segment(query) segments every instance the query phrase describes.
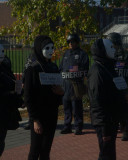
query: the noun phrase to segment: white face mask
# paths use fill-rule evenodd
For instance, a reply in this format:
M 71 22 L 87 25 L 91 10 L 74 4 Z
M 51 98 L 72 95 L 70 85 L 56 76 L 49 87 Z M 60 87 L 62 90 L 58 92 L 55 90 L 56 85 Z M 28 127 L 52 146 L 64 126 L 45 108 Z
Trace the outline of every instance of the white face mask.
M 0 43 L 0 62 L 2 62 L 4 58 L 4 49 L 2 45 Z
M 108 39 L 103 39 L 103 42 L 105 47 L 106 53 L 108 58 L 113 59 L 115 59 L 116 48 L 115 50 L 113 43 Z
M 54 51 L 54 47 L 53 43 L 51 43 L 47 44 L 42 50 L 42 53 L 45 58 L 50 59 L 51 59 Z

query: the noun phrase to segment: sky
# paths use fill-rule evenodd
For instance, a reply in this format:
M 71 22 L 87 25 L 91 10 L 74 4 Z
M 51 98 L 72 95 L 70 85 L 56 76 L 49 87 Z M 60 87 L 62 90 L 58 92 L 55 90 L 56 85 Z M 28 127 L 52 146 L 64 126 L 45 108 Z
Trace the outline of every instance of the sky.
M 100 2 L 100 0 L 94 0 L 99 4 Z

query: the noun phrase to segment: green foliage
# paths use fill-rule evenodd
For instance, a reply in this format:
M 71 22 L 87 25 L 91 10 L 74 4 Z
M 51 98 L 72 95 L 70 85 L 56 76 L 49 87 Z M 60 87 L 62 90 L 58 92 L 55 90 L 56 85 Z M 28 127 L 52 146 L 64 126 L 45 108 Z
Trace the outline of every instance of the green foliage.
M 120 7 L 122 3 L 123 4 L 126 0 L 100 0 L 100 4 L 103 6 L 110 5 L 112 7 L 116 7 L 114 6 L 119 7 Z
M 17 40 L 20 41 L 25 44 L 29 44 L 33 42 L 33 40 L 38 34 L 42 34 L 47 35 L 51 37 L 55 43 L 55 47 L 58 48 L 68 45 L 66 43 L 66 38 L 69 33 L 73 32 L 77 32 L 81 37 L 83 40 L 84 35 L 87 34 L 93 34 L 97 33 L 97 23 L 95 18 L 96 4 L 94 0 L 40 0 L 9 0 L 8 3 L 12 8 L 12 16 L 16 17 L 17 21 L 14 22 L 11 27 L 7 28 L 2 27 L 1 29 L 0 27 L 0 34 L 2 35 L 9 34 L 18 35 Z M 125 0 L 100 0 L 101 4 L 103 7 L 107 4 L 119 6 Z M 57 22 L 60 20 L 60 23 Z

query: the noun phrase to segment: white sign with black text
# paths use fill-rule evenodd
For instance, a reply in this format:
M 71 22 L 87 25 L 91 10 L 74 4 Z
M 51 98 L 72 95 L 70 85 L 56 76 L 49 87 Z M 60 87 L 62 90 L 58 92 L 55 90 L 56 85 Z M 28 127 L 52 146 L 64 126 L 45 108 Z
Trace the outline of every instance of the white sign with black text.
M 116 86 L 116 88 L 120 90 L 127 89 L 128 87 L 126 82 L 124 78 L 122 77 L 116 77 L 112 79 L 114 80 L 113 81 Z
M 43 85 L 62 85 L 62 75 L 59 73 L 48 73 L 40 72 L 39 75 L 40 81 L 42 86 Z

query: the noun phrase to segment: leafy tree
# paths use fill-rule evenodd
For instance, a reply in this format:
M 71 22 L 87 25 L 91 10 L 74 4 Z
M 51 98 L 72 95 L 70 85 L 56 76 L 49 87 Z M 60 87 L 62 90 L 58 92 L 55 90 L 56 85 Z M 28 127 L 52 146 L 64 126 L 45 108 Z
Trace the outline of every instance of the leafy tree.
M 36 35 L 41 34 L 49 35 L 53 40 L 55 43 L 56 48 L 60 48 L 62 46 L 66 46 L 66 37 L 69 32 L 78 32 L 82 38 L 84 34 L 93 34 L 97 33 L 97 24 L 95 20 L 96 2 L 93 0 L 9 0 L 8 4 L 12 7 L 12 16 L 16 17 L 17 19 L 12 25 L 11 27 L 4 28 L 0 28 L 0 33 L 3 34 L 9 34 L 18 35 L 18 40 L 22 40 L 23 44 L 27 44 L 32 42 Z M 105 7 L 107 5 L 115 6 L 119 6 L 126 0 L 101 0 L 100 2 L 101 6 Z
M 108 5 L 112 7 L 119 7 L 127 0 L 100 0 L 100 2 L 101 6 L 105 6 Z

